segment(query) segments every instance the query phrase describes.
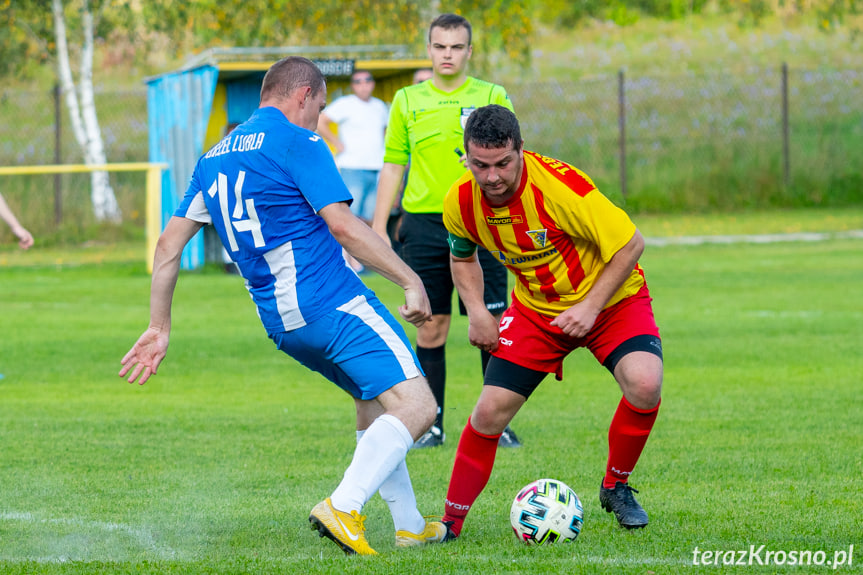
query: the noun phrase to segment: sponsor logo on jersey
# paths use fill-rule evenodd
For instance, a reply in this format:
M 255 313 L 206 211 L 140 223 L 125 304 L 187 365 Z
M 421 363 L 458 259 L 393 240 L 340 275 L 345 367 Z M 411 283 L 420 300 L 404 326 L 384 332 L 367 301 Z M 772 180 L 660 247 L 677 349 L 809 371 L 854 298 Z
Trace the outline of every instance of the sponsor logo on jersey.
M 309 137 L 309 140 L 313 142 L 317 142 L 321 140 L 321 137 L 317 135 L 314 135 Z
M 549 157 L 535 154 L 537 158 L 544 163 L 551 169 L 555 170 L 562 175 L 564 175 L 571 170 L 571 166 L 569 166 L 563 162 L 559 160 Z
M 539 230 L 529 230 L 525 232 L 531 239 L 536 247 L 541 248 L 545 247 L 547 238 L 547 229 L 543 229 Z
M 523 224 L 523 217 L 519 214 L 510 216 L 487 216 L 486 219 L 488 225 L 493 225 L 495 226 L 504 225 Z
M 526 156 L 531 156 L 543 164 L 549 172 L 566 185 L 579 196 L 584 197 L 596 188 L 593 183 L 587 176 L 565 163 L 556 159 L 525 150 L 524 152 Z
M 460 123 L 463 130 L 465 129 L 467 120 L 471 113 L 476 110 L 476 107 L 461 107 Z
M 525 254 L 508 256 L 508 255 L 500 251 L 490 251 L 503 265 L 518 265 L 545 259 L 547 257 L 558 253 L 557 247 L 552 247 L 544 252 L 529 254 Z
M 513 342 L 514 341 L 503 337 L 499 337 L 499 341 L 501 345 L 510 346 L 512 346 Z

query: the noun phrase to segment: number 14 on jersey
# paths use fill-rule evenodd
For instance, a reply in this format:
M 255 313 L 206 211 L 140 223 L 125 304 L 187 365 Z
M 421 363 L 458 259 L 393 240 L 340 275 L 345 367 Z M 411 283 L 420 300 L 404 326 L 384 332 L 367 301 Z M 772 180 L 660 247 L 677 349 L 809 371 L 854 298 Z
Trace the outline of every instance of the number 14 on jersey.
M 228 177 L 220 172 L 206 193 L 211 197 L 215 197 L 218 193 L 219 204 L 225 231 L 231 251 L 235 252 L 239 250 L 234 231 L 241 232 L 251 232 L 255 247 L 263 247 L 265 243 L 253 199 L 242 200 L 242 190 L 245 178 L 245 171 L 240 171 L 233 188 L 235 203 L 233 212 L 229 214 L 229 190 Z

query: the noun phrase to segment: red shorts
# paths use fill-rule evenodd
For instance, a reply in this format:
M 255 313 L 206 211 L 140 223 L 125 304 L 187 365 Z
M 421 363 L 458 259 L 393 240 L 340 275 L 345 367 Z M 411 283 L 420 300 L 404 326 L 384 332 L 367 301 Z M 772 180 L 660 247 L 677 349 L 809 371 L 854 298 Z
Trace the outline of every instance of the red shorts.
M 637 293 L 604 310 L 599 314 L 591 331 L 585 337 L 577 338 L 566 335 L 560 328 L 550 325 L 554 318 L 540 314 L 526 307 L 513 296 L 511 306 L 501 316 L 499 344 L 493 355 L 532 370 L 555 374 L 558 380 L 562 380 L 562 366 L 564 358 L 575 349 L 582 347 L 589 349 L 601 364 L 620 345 L 631 338 L 643 335 L 660 336 L 654 319 L 648 287 L 644 285 Z

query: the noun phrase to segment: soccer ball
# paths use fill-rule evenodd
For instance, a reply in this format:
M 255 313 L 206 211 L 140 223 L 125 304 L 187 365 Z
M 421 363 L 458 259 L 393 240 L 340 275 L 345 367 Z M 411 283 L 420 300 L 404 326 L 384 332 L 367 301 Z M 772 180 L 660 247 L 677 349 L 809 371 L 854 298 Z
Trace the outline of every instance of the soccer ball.
M 527 545 L 538 544 L 549 544 L 559 541 L 571 542 L 577 538 L 583 525 L 583 510 L 579 499 L 575 492 L 561 481 L 550 479 L 539 479 L 529 484 L 519 491 L 512 504 L 510 514 L 511 525 L 518 539 Z

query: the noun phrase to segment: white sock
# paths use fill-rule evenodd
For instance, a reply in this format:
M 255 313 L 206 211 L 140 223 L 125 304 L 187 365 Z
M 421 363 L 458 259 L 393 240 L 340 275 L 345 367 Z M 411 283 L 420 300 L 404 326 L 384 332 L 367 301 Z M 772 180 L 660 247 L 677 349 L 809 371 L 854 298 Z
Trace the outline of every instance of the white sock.
M 405 530 L 418 534 L 425 529 L 425 520 L 418 510 L 416 499 L 407 467 L 406 461 L 402 461 L 380 487 L 379 492 L 382 498 L 388 505 L 394 524 L 395 531 Z M 357 431 L 358 443 L 366 431 Z
M 345 472 L 342 481 L 331 496 L 332 505 L 342 512 L 360 511 L 368 500 L 378 491 L 381 485 L 399 464 L 404 462 L 405 457 L 413 442 L 411 434 L 401 421 L 388 413 L 380 416 L 370 425 L 357 445 L 351 463 Z

